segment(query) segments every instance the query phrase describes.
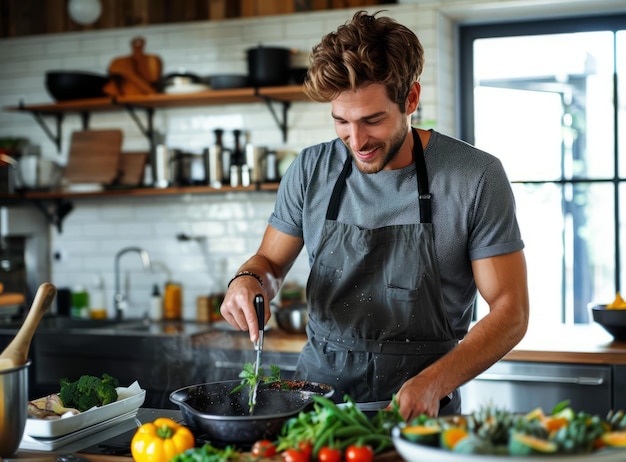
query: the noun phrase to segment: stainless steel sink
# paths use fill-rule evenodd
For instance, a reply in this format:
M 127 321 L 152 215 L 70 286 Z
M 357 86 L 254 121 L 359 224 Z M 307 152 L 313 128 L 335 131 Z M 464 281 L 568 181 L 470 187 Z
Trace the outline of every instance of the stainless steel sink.
M 46 327 L 67 328 L 83 328 L 87 329 L 100 328 L 109 328 L 115 326 L 120 323 L 112 319 L 80 319 L 61 317 L 53 318 L 44 324 Z
M 80 319 L 65 317 L 56 317 L 52 316 L 43 318 L 38 327 L 38 331 L 57 331 L 61 332 L 69 330 L 100 330 L 102 334 L 109 334 L 113 333 L 135 335 L 139 335 L 143 334 L 152 336 L 175 335 L 194 335 L 210 331 L 212 325 L 204 323 L 198 323 L 191 321 L 167 321 L 153 322 L 142 319 L 128 319 L 120 321 L 113 319 Z M 5 323 L 0 326 L 0 330 L 16 331 L 22 326 L 23 320 L 17 320 L 10 323 Z

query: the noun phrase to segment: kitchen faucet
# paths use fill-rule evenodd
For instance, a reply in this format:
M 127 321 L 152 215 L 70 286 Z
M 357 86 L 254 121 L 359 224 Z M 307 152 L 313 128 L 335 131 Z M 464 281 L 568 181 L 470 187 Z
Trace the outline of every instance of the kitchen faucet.
M 126 295 L 121 291 L 120 276 L 120 260 L 123 255 L 130 252 L 138 253 L 142 261 L 145 270 L 151 269 L 151 263 L 149 255 L 147 251 L 138 247 L 129 247 L 121 249 L 116 255 L 115 260 L 115 287 L 114 304 L 117 321 L 121 321 L 123 317 L 123 312 L 127 309 Z

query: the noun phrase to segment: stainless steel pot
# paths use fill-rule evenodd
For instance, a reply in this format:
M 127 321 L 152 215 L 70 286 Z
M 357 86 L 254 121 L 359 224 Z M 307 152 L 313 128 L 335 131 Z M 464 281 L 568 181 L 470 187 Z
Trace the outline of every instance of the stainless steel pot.
M 36 153 L 26 153 L 19 158 L 17 166 L 17 170 L 18 188 L 29 189 L 47 190 L 56 188 L 61 182 L 63 172 L 63 168 L 55 162 Z
M 300 412 L 308 410 L 313 404 L 313 395 L 331 397 L 335 389 L 329 385 L 302 381 L 284 380 L 271 384 L 264 384 L 259 386 L 253 414 L 250 414 L 248 405 L 249 391 L 247 386 L 237 393 L 230 393 L 241 382 L 238 380 L 225 381 L 200 384 L 182 388 L 171 393 L 170 400 L 179 406 L 186 424 L 196 432 L 203 433 L 211 440 L 229 444 L 249 444 L 261 439 L 275 439 L 286 421 Z
M 0 428 L 1 432 L 0 441 L 0 457 L 9 457 L 15 454 L 17 451 L 23 435 L 26 423 L 28 406 L 28 369 L 31 363 L 30 359 L 26 364 L 0 371 Z
M 278 327 L 288 333 L 295 334 L 301 334 L 306 332 L 306 327 L 308 320 L 308 312 L 306 303 L 293 303 L 289 305 L 281 307 L 276 307 L 273 311 Z

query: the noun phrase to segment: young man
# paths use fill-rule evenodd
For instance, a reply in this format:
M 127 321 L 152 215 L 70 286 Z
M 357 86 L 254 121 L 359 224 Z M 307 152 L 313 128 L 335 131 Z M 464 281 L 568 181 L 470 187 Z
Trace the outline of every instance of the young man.
M 358 402 L 388 400 L 394 395 L 406 420 L 421 414 L 460 413 L 459 387 L 496 362 L 522 339 L 528 324 L 528 298 L 525 260 L 511 187 L 498 159 L 469 145 L 434 131 L 416 130 L 410 126 L 411 114 L 417 109 L 421 89 L 419 81 L 423 66 L 423 50 L 415 33 L 391 19 L 360 11 L 347 23 L 325 37 L 313 50 L 305 91 L 315 101 L 330 102 L 338 139 L 304 149 L 281 181 L 275 208 L 257 253 L 244 263 L 231 282 L 220 312 L 236 328 L 249 331 L 252 342 L 259 338 L 253 302 L 254 294 L 263 293 L 266 303 L 275 296 L 292 264 L 305 244 L 311 268 L 306 294 L 309 311 L 308 340 L 298 360 L 296 378 L 335 385 L 338 401 L 347 393 Z M 489 305 L 489 313 L 469 330 L 477 289 Z M 450 394 L 452 401 L 440 409 L 440 401 Z

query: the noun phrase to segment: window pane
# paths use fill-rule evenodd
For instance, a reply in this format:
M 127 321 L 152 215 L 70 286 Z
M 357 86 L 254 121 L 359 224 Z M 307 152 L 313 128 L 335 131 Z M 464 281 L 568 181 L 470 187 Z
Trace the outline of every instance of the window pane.
M 622 295 L 626 297 L 626 226 L 623 224 L 626 223 L 626 184 L 621 183 L 619 189 L 619 198 L 620 202 L 619 219 L 620 251 L 620 263 L 621 271 L 620 273 L 621 277 L 618 288 Z
M 513 184 L 517 214 L 525 244 L 524 252 L 527 260 L 530 303 L 531 323 L 545 325 L 552 323 L 584 323 L 590 321 L 589 308 L 591 303 L 607 303 L 613 300 L 615 293 L 614 233 L 613 222 L 613 186 L 609 183 L 579 183 L 574 185 L 542 184 L 518 184 Z M 478 317 L 487 313 L 487 306 L 481 298 L 478 307 Z M 622 189 L 624 199 L 626 202 L 626 189 Z
M 618 98 L 619 98 L 617 110 L 618 110 L 618 126 L 619 128 L 617 132 L 620 136 L 618 142 L 620 156 L 619 165 L 619 176 L 622 178 L 626 177 L 626 31 L 619 31 L 616 36 L 616 67 L 618 79 Z
M 613 153 L 613 73 L 614 69 L 613 36 L 612 32 L 589 32 L 582 33 L 479 39 L 474 42 L 475 120 L 475 145 L 500 157 L 512 180 L 552 180 L 562 178 L 611 178 L 614 170 Z
M 475 89 L 475 142 L 477 146 L 501 159 L 511 181 L 522 180 L 556 180 L 560 178 L 562 158 L 561 154 L 562 134 L 561 122 L 563 115 L 563 108 L 558 94 L 531 91 L 480 86 Z M 532 123 L 528 123 L 529 113 L 534 113 Z M 520 130 L 521 127 L 528 127 L 527 131 Z
M 526 246 L 531 307 L 531 322 L 547 323 L 560 322 L 589 323 L 589 303 L 613 300 L 615 289 L 615 264 L 614 185 L 610 180 L 615 174 L 614 151 L 614 33 L 605 31 L 580 33 L 479 39 L 474 42 L 474 144 L 500 158 L 514 186 L 519 221 Z M 481 300 L 479 311 L 486 308 Z M 626 49 L 623 35 L 621 46 Z M 622 72 L 626 75 L 626 63 Z

